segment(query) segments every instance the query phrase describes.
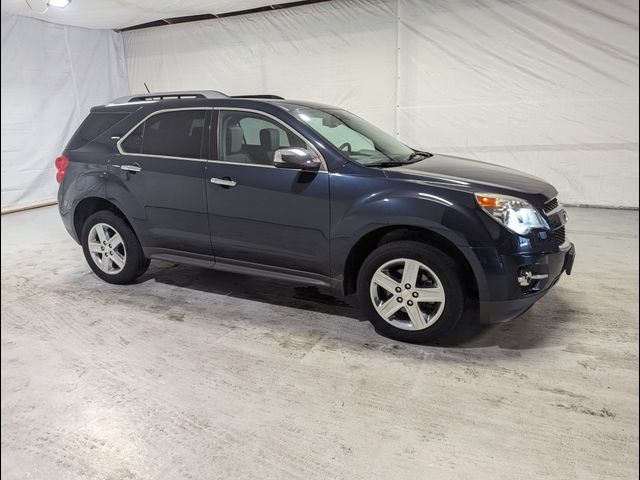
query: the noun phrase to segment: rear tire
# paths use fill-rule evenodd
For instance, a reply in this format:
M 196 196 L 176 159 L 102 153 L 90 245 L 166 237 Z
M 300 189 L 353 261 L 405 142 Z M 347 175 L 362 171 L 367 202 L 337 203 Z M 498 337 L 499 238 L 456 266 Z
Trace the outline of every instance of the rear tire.
M 425 243 L 414 241 L 397 241 L 380 246 L 365 259 L 359 272 L 357 283 L 357 293 L 361 307 L 378 333 L 393 339 L 413 343 L 425 343 L 440 337 L 455 327 L 464 312 L 464 290 L 460 269 L 455 261 L 444 252 Z
M 88 217 L 83 226 L 81 236 L 83 251 L 87 262 L 96 275 L 108 283 L 119 284 L 130 283 L 144 273 L 150 264 L 150 260 L 144 256 L 140 242 L 131 228 L 124 219 L 110 211 L 104 210 L 95 213 Z

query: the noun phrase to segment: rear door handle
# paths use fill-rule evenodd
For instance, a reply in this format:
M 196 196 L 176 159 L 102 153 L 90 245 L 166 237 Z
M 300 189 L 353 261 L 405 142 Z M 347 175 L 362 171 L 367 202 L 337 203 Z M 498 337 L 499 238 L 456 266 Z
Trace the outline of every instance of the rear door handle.
M 139 164 L 136 163 L 132 165 L 121 165 L 120 168 L 122 170 L 136 173 L 142 171 L 142 169 Z
M 226 187 L 235 187 L 237 184 L 237 182 L 228 178 L 226 178 L 220 179 L 214 177 L 210 179 L 211 183 L 219 185 Z

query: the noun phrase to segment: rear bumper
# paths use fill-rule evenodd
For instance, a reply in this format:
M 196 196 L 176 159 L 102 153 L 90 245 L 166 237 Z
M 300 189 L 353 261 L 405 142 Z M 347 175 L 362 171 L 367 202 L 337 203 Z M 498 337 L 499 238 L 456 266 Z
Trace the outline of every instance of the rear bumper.
M 59 189 L 58 196 L 58 208 L 61 219 L 64 226 L 67 231 L 72 238 L 76 243 L 80 244 L 79 238 L 75 229 L 73 218 L 74 209 L 76 205 L 70 202 L 65 200 L 62 189 Z
M 522 314 L 545 295 L 559 280 L 563 273 L 571 274 L 575 258 L 575 246 L 570 242 L 567 247 L 553 253 L 537 255 L 497 255 L 492 258 L 486 257 L 480 261 L 485 267 L 485 273 L 488 281 L 487 298 L 480 298 L 480 323 L 499 323 L 509 321 Z M 521 268 L 530 268 L 536 275 L 547 276 L 533 282 L 530 288 L 523 287 L 517 282 L 518 273 Z

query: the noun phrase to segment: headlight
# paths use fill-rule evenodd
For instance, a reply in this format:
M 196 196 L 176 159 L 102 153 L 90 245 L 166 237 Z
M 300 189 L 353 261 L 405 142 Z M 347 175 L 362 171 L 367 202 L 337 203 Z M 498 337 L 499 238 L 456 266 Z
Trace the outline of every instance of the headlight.
M 508 229 L 520 235 L 526 235 L 533 229 L 542 228 L 549 229 L 548 224 L 538 211 L 527 201 L 519 198 L 495 194 L 477 193 L 475 196 L 477 202 L 481 208 L 493 218 L 502 224 Z

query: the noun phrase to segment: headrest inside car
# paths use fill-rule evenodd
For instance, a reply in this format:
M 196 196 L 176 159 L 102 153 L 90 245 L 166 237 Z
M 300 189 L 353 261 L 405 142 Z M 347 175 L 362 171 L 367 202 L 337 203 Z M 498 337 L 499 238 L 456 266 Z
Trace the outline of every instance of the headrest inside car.
M 227 130 L 227 153 L 236 153 L 240 152 L 242 148 L 243 136 L 243 129 L 239 126 L 229 126 Z
M 280 146 L 280 130 L 273 128 L 265 128 L 260 130 L 260 142 L 263 149 L 267 151 L 277 150 Z

